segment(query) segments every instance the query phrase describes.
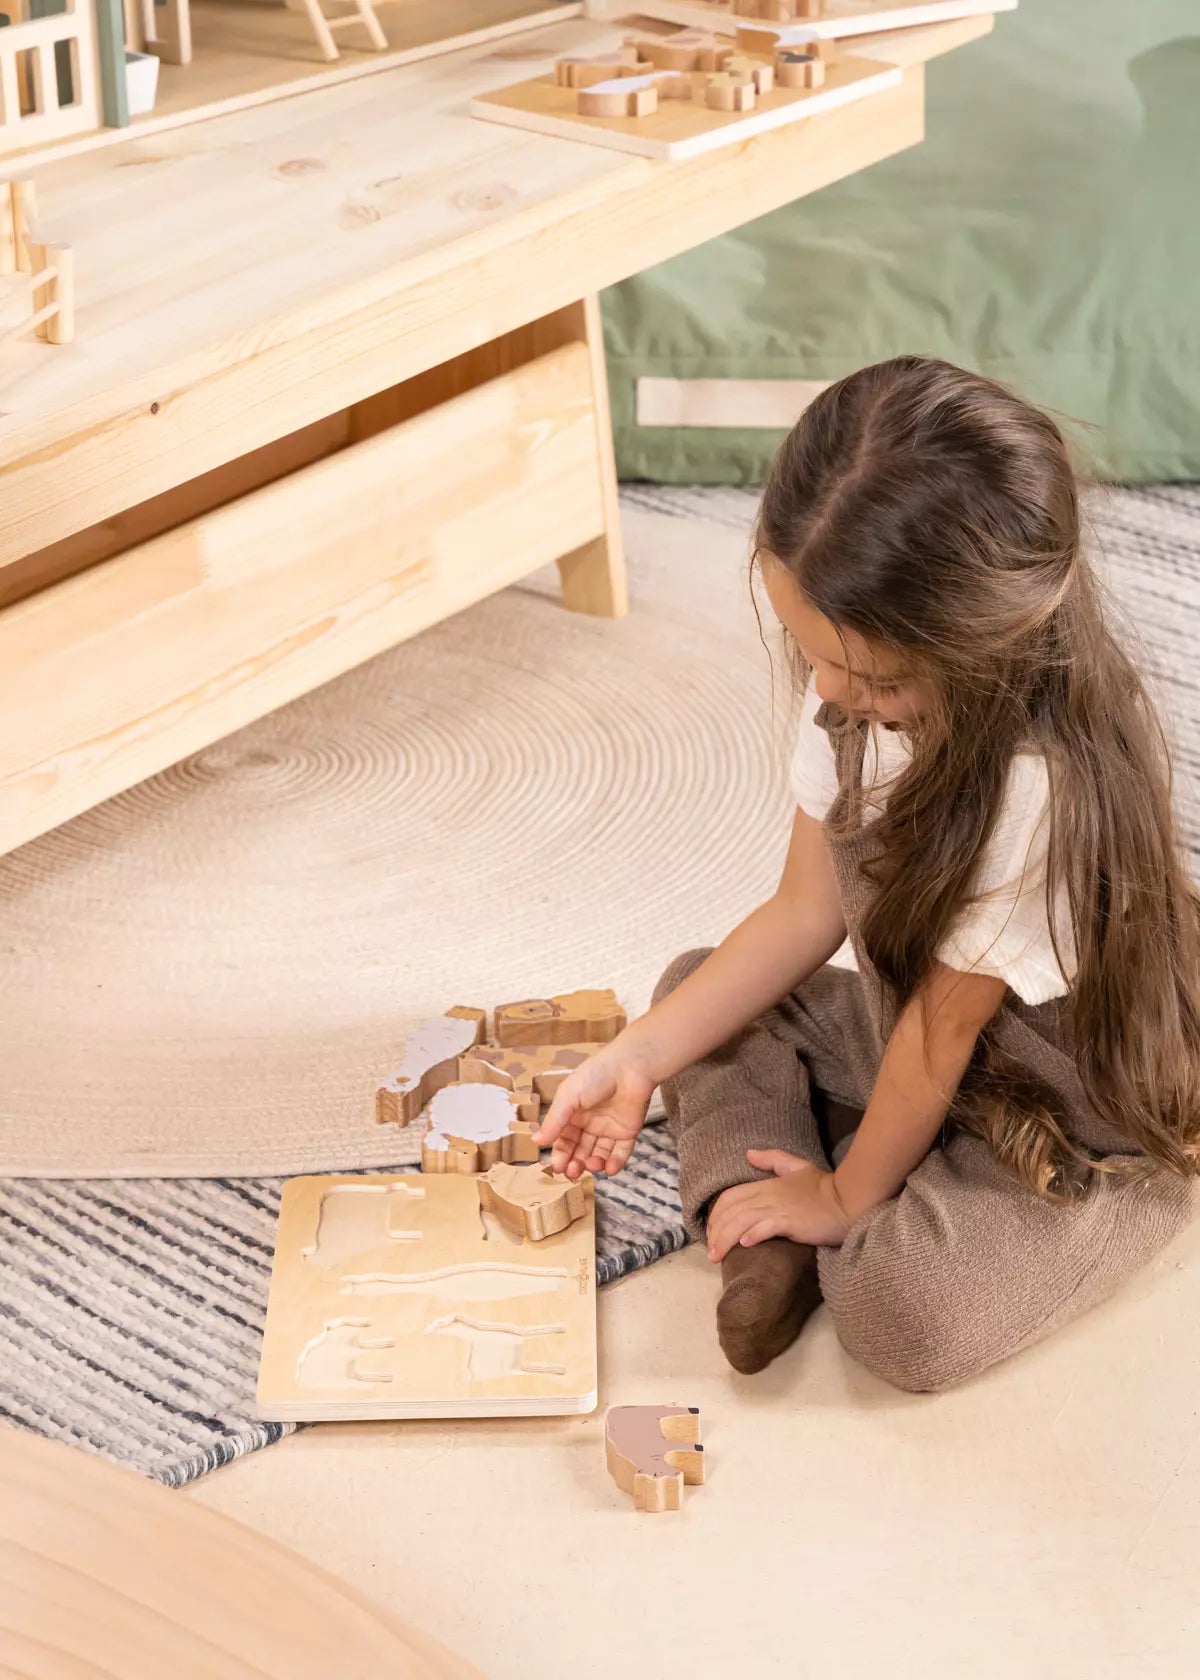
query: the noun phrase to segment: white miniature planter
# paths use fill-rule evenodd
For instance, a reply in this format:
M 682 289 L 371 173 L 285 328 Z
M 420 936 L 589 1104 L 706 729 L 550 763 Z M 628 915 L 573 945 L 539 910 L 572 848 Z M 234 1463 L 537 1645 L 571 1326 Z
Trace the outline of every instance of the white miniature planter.
M 155 103 L 160 60 L 155 55 L 126 50 L 125 56 L 129 111 L 131 117 L 152 112 Z

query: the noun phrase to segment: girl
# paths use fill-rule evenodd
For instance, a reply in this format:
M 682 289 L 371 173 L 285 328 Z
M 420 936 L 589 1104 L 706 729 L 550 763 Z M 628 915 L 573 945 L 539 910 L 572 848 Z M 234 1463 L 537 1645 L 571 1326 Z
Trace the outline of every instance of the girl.
M 684 1214 L 724 1273 L 717 1328 L 727 1359 L 740 1371 L 758 1371 L 791 1342 L 823 1295 L 847 1351 L 902 1389 L 937 1390 L 975 1373 L 1074 1317 L 1156 1254 L 1191 1217 L 1200 1153 L 1200 907 L 1179 859 L 1162 735 L 1138 673 L 1105 626 L 1097 584 L 1080 550 L 1077 490 L 1062 437 L 1051 420 L 998 385 L 935 360 L 907 356 L 865 369 L 828 388 L 807 410 L 777 455 L 759 512 L 754 559 L 806 685 L 791 779 L 797 807 L 779 889 L 710 953 L 690 952 L 667 969 L 652 1009 L 564 1083 L 541 1131 L 559 1171 L 621 1170 L 659 1083 L 678 1148 Z

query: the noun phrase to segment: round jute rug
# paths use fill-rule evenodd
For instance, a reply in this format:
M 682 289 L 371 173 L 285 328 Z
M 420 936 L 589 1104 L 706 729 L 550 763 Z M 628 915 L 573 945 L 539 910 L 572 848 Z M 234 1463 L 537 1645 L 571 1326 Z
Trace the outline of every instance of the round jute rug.
M 772 721 L 773 667 L 759 640 L 744 575 L 749 498 L 717 491 L 688 501 L 646 493 L 626 505 L 636 607 L 621 624 L 566 614 L 547 579 L 497 596 L 158 776 L 0 862 L 4 986 L 0 1022 L 0 1172 L 22 1175 L 243 1175 L 388 1164 L 415 1158 L 417 1138 L 374 1124 L 373 1088 L 394 1064 L 408 1026 L 455 1003 L 484 1005 L 581 986 L 614 985 L 630 1012 L 644 1007 L 657 974 L 680 948 L 717 939 L 772 886 L 786 839 L 782 730 Z

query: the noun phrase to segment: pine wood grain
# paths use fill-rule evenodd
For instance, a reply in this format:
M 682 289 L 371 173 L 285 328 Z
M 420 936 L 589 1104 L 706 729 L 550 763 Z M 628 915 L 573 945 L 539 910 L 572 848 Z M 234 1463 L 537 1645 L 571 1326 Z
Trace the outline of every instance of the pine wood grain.
M 0 851 L 12 848 L 438 620 L 531 572 L 603 530 L 606 509 L 599 477 L 588 349 L 574 343 L 15 604 L 0 614 L 0 713 L 23 722 L 0 742 Z
M 482 1680 L 476 1670 L 354 1589 L 261 1534 L 98 1458 L 5 1426 L 0 1429 L 0 1553 L 5 1558 L 0 1593 L 0 1673 L 32 1680 L 77 1680 L 102 1675 L 131 1680 L 326 1680 L 332 1675 L 388 1676 L 390 1680 Z
M 6 517 L 0 535 L 0 564 L 23 557 L 637 271 L 921 140 L 924 90 L 919 63 L 906 70 L 902 86 L 827 116 L 673 167 L 477 122 L 466 111 L 471 96 L 546 70 L 557 53 L 598 51 L 623 31 L 576 21 L 521 37 L 506 49 L 483 47 L 48 166 L 38 173 L 43 222 L 70 233 L 77 261 L 76 343 L 48 356 L 35 345 L 12 345 L 0 383 L 0 467 L 4 472 Z M 978 35 L 989 19 L 920 30 L 915 50 L 932 57 Z

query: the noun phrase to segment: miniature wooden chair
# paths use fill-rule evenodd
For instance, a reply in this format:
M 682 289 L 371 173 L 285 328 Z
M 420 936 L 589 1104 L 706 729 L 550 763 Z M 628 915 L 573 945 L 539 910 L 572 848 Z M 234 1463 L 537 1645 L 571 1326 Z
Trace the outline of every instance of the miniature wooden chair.
M 322 10 L 322 0 L 287 0 L 292 9 L 304 9 L 325 59 L 332 62 L 339 58 L 339 50 L 333 36 L 333 31 L 361 24 L 365 29 L 374 50 L 384 52 L 389 44 L 374 10 L 372 0 L 346 0 L 351 9 L 343 15 L 331 17 Z
M 33 183 L 25 179 L 0 185 L 0 274 L 29 274 L 32 291 L 32 312 L 0 334 L 0 344 L 34 330 L 38 338 L 53 344 L 69 344 L 74 336 L 74 252 L 68 243 L 36 241 L 30 233 L 35 204 Z

